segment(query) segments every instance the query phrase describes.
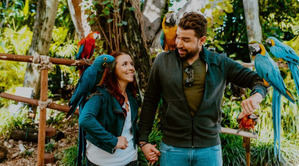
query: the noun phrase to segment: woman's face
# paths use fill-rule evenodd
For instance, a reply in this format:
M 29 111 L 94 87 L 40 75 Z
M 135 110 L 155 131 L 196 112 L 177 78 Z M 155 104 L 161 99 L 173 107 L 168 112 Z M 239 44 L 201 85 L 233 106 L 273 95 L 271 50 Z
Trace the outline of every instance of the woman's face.
M 116 61 L 115 72 L 116 75 L 119 82 L 129 83 L 134 81 L 134 78 L 135 70 L 133 61 L 130 56 L 126 54 L 122 54 L 122 55 L 117 56 L 115 60 Z

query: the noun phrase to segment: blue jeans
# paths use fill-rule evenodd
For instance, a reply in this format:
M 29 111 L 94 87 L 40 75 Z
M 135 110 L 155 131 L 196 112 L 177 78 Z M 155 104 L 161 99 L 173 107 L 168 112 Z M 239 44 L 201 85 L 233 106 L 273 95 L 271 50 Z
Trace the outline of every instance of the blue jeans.
M 162 166 L 222 166 L 222 156 L 221 145 L 211 146 L 213 147 L 199 148 L 184 148 L 176 147 L 169 145 L 166 144 L 162 142 L 160 148 L 161 153 L 160 164 Z

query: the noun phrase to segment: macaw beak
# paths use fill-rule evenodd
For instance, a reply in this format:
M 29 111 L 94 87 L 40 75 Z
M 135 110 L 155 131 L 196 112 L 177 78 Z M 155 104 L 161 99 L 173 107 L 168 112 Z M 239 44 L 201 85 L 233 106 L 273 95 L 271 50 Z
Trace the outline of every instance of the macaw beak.
M 171 13 L 171 15 L 165 18 L 167 19 L 165 21 L 166 25 L 170 26 L 174 26 L 176 23 L 175 14 L 173 13 Z
M 99 33 L 94 33 L 94 39 L 96 40 L 101 38 L 99 37 L 101 37 Z
M 261 52 L 261 49 L 258 43 L 252 43 L 254 44 L 249 44 L 248 48 L 249 46 L 249 52 L 252 57 L 255 57 L 256 54 Z
M 275 41 L 274 43 L 273 39 L 267 39 L 266 41 L 266 45 L 267 44 L 271 46 L 274 46 L 275 45 Z

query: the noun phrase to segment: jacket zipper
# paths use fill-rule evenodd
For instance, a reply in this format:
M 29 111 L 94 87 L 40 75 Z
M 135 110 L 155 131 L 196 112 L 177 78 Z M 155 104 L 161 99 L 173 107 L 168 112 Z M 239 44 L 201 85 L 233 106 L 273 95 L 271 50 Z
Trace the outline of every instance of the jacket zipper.
M 182 80 L 182 84 L 181 82 L 183 95 L 184 97 L 185 103 L 187 103 L 189 114 L 191 117 L 192 126 L 191 135 L 192 139 L 191 137 L 192 141 L 191 139 L 191 144 L 192 142 L 191 147 L 194 148 L 194 117 L 192 116 L 190 108 L 186 98 L 186 96 L 184 92 L 184 86 L 183 71 L 183 66 L 182 62 L 180 63 L 182 71 L 181 73 L 183 74 L 181 76 Z

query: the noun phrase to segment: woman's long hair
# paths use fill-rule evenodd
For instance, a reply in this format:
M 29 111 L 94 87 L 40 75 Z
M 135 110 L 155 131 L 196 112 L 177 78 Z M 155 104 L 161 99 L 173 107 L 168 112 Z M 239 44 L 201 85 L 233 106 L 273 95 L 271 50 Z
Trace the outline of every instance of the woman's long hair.
M 108 90 L 111 95 L 116 98 L 116 99 L 122 107 L 123 103 L 124 105 L 125 98 L 122 94 L 119 88 L 119 85 L 117 77 L 115 73 L 116 61 L 115 63 L 110 71 L 112 72 L 108 72 L 105 78 L 103 83 L 104 85 Z M 135 77 L 134 78 L 133 82 L 128 83 L 127 88 L 133 95 L 136 99 L 137 89 L 138 91 L 137 84 Z M 116 51 L 117 52 L 112 52 L 111 55 L 112 56 L 116 59 L 118 56 L 126 54 L 130 56 L 128 53 L 124 52 L 120 52 Z

